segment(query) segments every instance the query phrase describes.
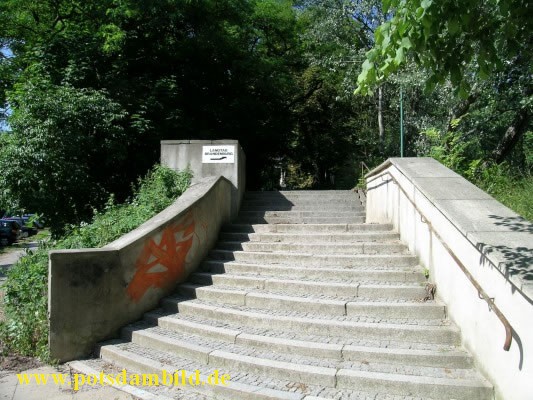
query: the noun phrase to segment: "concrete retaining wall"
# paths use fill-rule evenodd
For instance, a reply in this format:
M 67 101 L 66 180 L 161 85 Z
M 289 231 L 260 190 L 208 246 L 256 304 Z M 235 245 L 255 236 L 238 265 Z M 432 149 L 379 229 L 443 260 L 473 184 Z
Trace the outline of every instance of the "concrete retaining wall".
M 62 362 L 86 356 L 99 341 L 116 336 L 123 326 L 141 318 L 143 313 L 157 307 L 159 300 L 173 291 L 177 284 L 184 281 L 197 267 L 216 242 L 221 225 L 230 220 L 232 202 L 231 193 L 234 186 L 224 177 L 209 177 L 202 179 L 192 186 L 172 205 L 133 231 L 101 249 L 88 249 L 52 251 L 49 258 L 49 310 L 50 330 L 49 343 L 52 357 Z
M 191 169 L 193 173 L 193 183 L 207 176 L 216 176 L 220 175 L 225 177 L 233 184 L 232 193 L 232 219 L 237 216 L 245 189 L 246 157 L 238 141 L 226 139 L 224 140 L 165 140 L 161 141 L 161 164 L 175 170 L 183 170 L 187 168 Z M 203 148 L 212 146 L 233 146 L 235 150 L 233 162 L 207 163 L 203 161 Z
M 392 223 L 412 252 L 418 256 L 422 265 L 429 269 L 430 281 L 437 284 L 437 296 L 446 303 L 449 316 L 461 328 L 463 344 L 474 355 L 479 368 L 495 386 L 497 399 L 527 400 L 532 398 L 533 384 L 533 225 L 457 174 L 430 158 L 392 158 L 367 175 L 367 209 L 366 222 L 371 223 Z M 505 330 L 501 322 L 478 295 L 477 291 L 429 228 L 428 222 L 493 300 L 513 326 L 513 341 L 509 352 L 504 351 Z M 418 212 L 390 177 L 394 177 L 420 211 Z

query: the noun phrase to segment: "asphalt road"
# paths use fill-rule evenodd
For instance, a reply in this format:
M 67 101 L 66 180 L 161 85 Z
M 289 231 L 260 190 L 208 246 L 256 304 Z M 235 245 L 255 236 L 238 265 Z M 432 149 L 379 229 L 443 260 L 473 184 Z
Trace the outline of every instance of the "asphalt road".
M 3 248 L 3 251 L 0 255 L 0 286 L 6 279 L 7 272 L 12 265 L 24 254 L 26 249 L 32 249 L 37 248 L 39 242 L 35 241 L 25 241 L 20 243 L 20 246 L 14 247 L 11 246 Z

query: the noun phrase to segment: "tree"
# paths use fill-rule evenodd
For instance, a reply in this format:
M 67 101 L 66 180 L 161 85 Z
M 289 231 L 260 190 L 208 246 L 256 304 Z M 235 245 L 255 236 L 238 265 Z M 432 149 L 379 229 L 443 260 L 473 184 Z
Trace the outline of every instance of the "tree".
M 367 92 L 373 84 L 378 83 L 405 64 L 408 55 L 413 57 L 416 62 L 431 72 L 428 81 L 429 89 L 449 78 L 462 97 L 466 98 L 469 92 L 471 71 L 481 78 L 486 78 L 492 73 L 503 68 L 506 61 L 517 56 L 530 60 L 532 54 L 531 31 L 533 27 L 533 7 L 528 0 L 493 0 L 485 2 L 470 1 L 458 2 L 451 0 L 434 1 L 430 0 L 383 0 L 384 11 L 390 15 L 387 19 L 375 32 L 375 45 L 367 54 L 367 59 L 358 80 L 358 91 Z
M 530 34 L 533 27 L 533 8 L 530 2 L 523 0 L 506 0 L 482 2 L 456 2 L 452 0 L 435 1 L 429 0 L 414 1 L 396 0 L 384 0 L 383 4 L 389 18 L 375 31 L 375 45 L 367 54 L 359 76 L 357 92 L 368 93 L 377 85 L 405 66 L 409 58 L 428 72 L 427 91 L 431 92 L 437 84 L 443 85 L 449 79 L 456 92 L 463 100 L 451 113 L 450 122 L 460 119 L 480 97 L 478 92 L 483 80 L 487 80 L 498 87 L 498 96 L 509 100 L 513 97 L 521 99 L 518 105 L 515 99 L 510 101 L 515 114 L 489 157 L 499 163 L 510 153 L 531 124 L 532 99 L 531 58 L 533 54 Z M 450 124 L 447 131 L 454 130 Z M 489 93 L 490 89 L 485 88 L 485 94 Z M 501 90 L 506 87 L 507 92 Z
M 117 187 L 117 182 L 122 180 L 122 171 L 127 168 L 128 138 L 120 125 L 126 115 L 119 105 L 110 100 L 105 92 L 85 89 L 77 89 L 69 85 L 56 86 L 44 80 L 19 86 L 11 98 L 15 110 L 10 122 L 12 130 L 0 136 L 0 164 L 1 168 L 0 185 L 4 191 L 2 195 L 5 204 L 16 210 L 25 209 L 45 215 L 54 233 L 61 232 L 67 223 L 77 223 L 88 220 L 92 215 L 93 207 L 102 206 L 108 198 L 111 188 Z
M 16 132 L 4 138 L 6 145 L 0 153 L 0 164 L 7 165 L 17 159 L 17 147 L 9 142 L 22 144 L 26 133 L 31 146 L 25 144 L 24 156 L 34 160 L 40 150 L 35 138 L 47 143 L 81 143 L 89 146 L 97 118 L 102 118 L 109 122 L 98 125 L 98 137 L 113 137 L 119 131 L 123 148 L 119 153 L 114 151 L 115 140 L 102 140 L 95 148 L 111 159 L 97 166 L 102 170 L 94 175 L 90 156 L 77 159 L 80 174 L 75 173 L 77 184 L 87 188 L 98 186 L 98 190 L 86 192 L 85 202 L 74 202 L 62 221 L 76 220 L 87 214 L 88 209 L 101 207 L 102 198 L 114 193 L 119 201 L 129 196 L 131 184 L 159 159 L 159 140 L 164 139 L 240 139 L 248 156 L 250 182 L 260 184 L 256 177 L 263 165 L 286 145 L 293 123 L 289 104 L 296 95 L 295 78 L 300 68 L 296 13 L 290 0 L 230 0 L 222 2 L 178 0 L 98 0 L 87 2 L 71 0 L 44 0 L 37 3 L 27 0 L 7 0 L 0 2 L 0 44 L 9 46 L 15 56 L 11 58 L 0 57 L 0 104 L 8 103 L 14 112 L 10 123 Z M 40 196 L 25 188 L 23 199 L 18 197 L 23 189 L 11 178 L 5 181 L 9 201 L 35 207 Z M 65 171 L 72 167 L 67 156 L 44 157 L 45 169 Z M 54 110 L 51 100 L 60 95 L 78 101 L 72 113 L 67 112 L 72 105 L 62 99 Z M 34 163 L 26 163 L 23 174 L 41 176 Z M 43 129 L 45 139 L 34 131 L 28 121 Z M 76 128 L 71 129 L 63 114 L 74 120 Z M 56 219 L 51 202 L 47 217 Z M 119 157 L 123 151 L 127 158 L 127 167 Z M 39 110 L 49 109 L 48 119 Z M 106 120 L 109 112 L 117 117 Z M 30 92 L 39 87 L 36 97 Z M 51 178 L 46 186 L 53 187 Z

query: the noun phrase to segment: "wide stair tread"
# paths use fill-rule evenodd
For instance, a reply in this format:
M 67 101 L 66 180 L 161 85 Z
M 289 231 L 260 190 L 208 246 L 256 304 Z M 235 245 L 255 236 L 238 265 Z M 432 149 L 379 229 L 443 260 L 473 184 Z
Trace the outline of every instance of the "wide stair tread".
M 417 352 L 436 353 L 444 355 L 457 354 L 468 355 L 454 344 L 436 343 L 426 343 L 414 341 L 405 341 L 393 340 L 389 337 L 374 339 L 366 337 L 358 338 L 351 336 L 342 336 L 320 332 L 313 334 L 298 330 L 290 331 L 274 325 L 260 327 L 252 324 L 246 324 L 239 320 L 233 321 L 221 319 L 212 319 L 195 314 L 172 313 L 165 309 L 159 308 L 146 314 L 144 321 L 137 322 L 140 324 L 157 324 L 170 329 L 222 339 L 234 343 L 237 336 L 242 335 L 265 338 L 268 343 L 276 339 L 305 343 L 307 347 L 316 349 L 323 346 L 325 353 L 331 355 L 326 349 L 329 345 L 338 348 L 345 346 L 368 349 L 374 353 L 391 350 L 393 352 L 401 353 L 410 350 Z M 430 365 L 426 359 L 420 359 L 421 365 Z M 403 359 L 396 362 L 403 363 Z
M 235 344 L 216 339 L 163 328 L 158 326 L 152 327 L 145 325 L 130 326 L 124 329 L 125 338 L 138 344 L 143 345 L 159 350 L 164 350 L 183 355 L 187 353 L 187 358 L 192 358 L 207 364 L 209 355 L 216 350 L 227 353 L 255 358 L 324 368 L 343 369 L 389 373 L 418 376 L 428 376 L 436 378 L 467 379 L 475 379 L 479 376 L 472 368 L 438 368 L 431 366 L 419 366 L 415 367 L 407 365 L 382 363 L 371 360 L 364 362 L 343 359 L 341 350 L 338 357 L 318 357 L 310 353 L 306 355 L 298 354 L 291 354 L 285 351 L 270 351 L 270 349 L 254 347 L 252 341 L 248 335 L 237 336 Z
M 354 223 L 333 223 L 311 224 L 269 224 L 239 223 L 233 223 L 222 226 L 221 232 L 260 233 L 285 233 L 306 232 L 323 233 L 323 232 L 334 233 L 386 232 L 389 232 L 393 229 L 391 224 L 376 224 Z
M 260 262 L 270 264 L 301 265 L 306 267 L 311 266 L 343 266 L 347 267 L 366 266 L 378 266 L 391 265 L 410 266 L 417 265 L 418 261 L 417 257 L 407 254 L 334 254 L 310 253 L 286 251 L 237 251 L 218 249 L 212 249 L 209 254 L 210 258 L 214 260 L 231 260 L 254 263 Z
M 202 376 L 207 376 L 217 368 L 223 373 L 230 372 L 231 382 L 237 384 L 242 384 L 254 386 L 258 384 L 264 388 L 282 392 L 273 394 L 278 396 L 270 398 L 285 398 L 283 392 L 294 393 L 291 389 L 294 384 L 311 381 L 323 388 L 338 389 L 350 385 L 350 381 L 358 381 L 364 378 L 367 383 L 358 387 L 373 390 L 386 386 L 397 386 L 396 381 L 402 381 L 401 395 L 410 395 L 413 389 L 424 394 L 426 398 L 434 394 L 441 399 L 448 398 L 447 389 L 452 388 L 459 398 L 482 399 L 478 393 L 486 389 L 486 384 L 481 379 L 425 377 L 413 375 L 390 374 L 368 371 L 360 371 L 352 369 L 340 369 L 316 366 L 284 361 L 260 358 L 216 350 L 208 354 L 207 364 L 201 363 L 196 359 L 176 356 L 172 352 L 158 350 L 133 343 L 114 343 L 108 346 L 103 346 L 101 350 L 103 357 L 109 360 L 127 360 L 131 367 L 135 365 L 143 369 L 150 369 L 154 371 L 183 369 L 188 371 L 199 370 Z M 310 385 L 306 383 L 300 386 L 305 386 L 309 395 Z
M 390 286 L 389 298 L 377 297 L 358 297 L 347 294 L 343 296 L 322 294 L 318 291 L 312 294 L 308 294 L 305 290 L 289 292 L 281 289 L 247 288 L 238 288 L 221 285 L 205 286 L 201 284 L 188 283 L 180 286 L 181 294 L 207 301 L 213 301 L 222 305 L 227 304 L 244 305 L 257 308 L 313 312 L 317 314 L 371 316 L 377 318 L 397 319 L 402 320 L 409 318 L 427 320 L 426 324 L 441 325 L 434 320 L 444 319 L 446 314 L 444 306 L 431 302 L 424 302 L 411 299 L 408 295 L 416 292 L 413 287 Z M 352 287 L 339 283 L 337 288 L 341 290 Z M 385 296 L 379 292 L 384 290 L 384 286 L 379 286 L 379 290 L 375 291 L 377 295 Z M 335 288 L 332 284 L 327 286 L 328 289 Z M 371 285 L 367 288 L 374 289 L 378 287 Z M 173 298 L 169 298 L 168 302 L 173 302 Z
M 219 241 L 214 249 L 221 250 L 259 252 L 300 252 L 308 254 L 333 254 L 343 255 L 364 254 L 409 254 L 407 246 L 398 241 L 392 241 L 384 243 L 380 242 L 337 243 L 311 243 L 301 242 L 283 243 L 261 242 L 257 241 L 251 242 L 227 241 Z
M 193 400 L 201 400 L 195 396 L 208 394 L 207 398 L 227 399 L 268 400 L 276 399 L 295 400 L 331 400 L 335 399 L 362 400 L 395 400 L 400 398 L 375 391 L 361 391 L 346 389 L 329 388 L 320 385 L 306 384 L 293 380 L 260 376 L 249 371 L 244 372 L 233 372 L 228 386 L 219 385 L 194 387 L 186 386 L 184 390 L 174 387 L 156 386 L 146 387 L 146 391 L 150 391 L 163 400 L 170 398 L 181 399 L 184 392 L 189 394 Z M 108 363 L 108 360 L 121 365 L 127 364 L 128 371 L 135 373 L 157 373 L 164 369 L 183 370 L 190 372 L 198 369 L 202 379 L 210 375 L 218 368 L 210 366 L 202 366 L 193 361 L 163 352 L 143 348 L 134 344 L 127 346 L 123 344 L 104 344 L 102 348 L 107 360 L 88 360 L 81 362 L 96 370 L 114 373 L 121 367 Z M 430 397 L 402 396 L 400 400 L 434 400 Z
M 340 244 L 348 243 L 373 242 L 385 243 L 398 241 L 400 234 L 390 231 L 388 232 L 370 232 L 360 233 L 356 232 L 348 233 L 325 234 L 307 233 L 268 233 L 270 232 L 260 233 L 232 232 L 222 232 L 220 235 L 220 241 L 254 242 L 271 243 L 326 243 L 334 242 Z
M 388 265 L 364 266 L 366 265 L 344 267 L 342 266 L 322 266 L 306 267 L 290 265 L 243 262 L 224 260 L 206 260 L 201 265 L 201 271 L 216 274 L 232 273 L 239 274 L 252 274 L 268 276 L 287 277 L 319 279 L 334 276 L 338 279 L 371 279 L 374 277 L 391 281 L 398 281 L 418 279 L 424 276 L 422 267 L 416 265 L 406 266 Z
M 263 308 L 252 306 L 219 302 L 215 300 L 193 299 L 176 295 L 165 299 L 163 305 L 169 310 L 187 314 L 196 313 L 213 319 L 230 318 L 235 320 L 240 318 L 254 320 L 249 322 L 265 325 L 269 323 L 278 323 L 288 330 L 306 328 L 316 332 L 322 329 L 332 330 L 337 329 L 347 335 L 356 334 L 359 329 L 361 334 L 373 335 L 386 335 L 386 329 L 395 330 L 389 335 L 396 335 L 401 338 L 414 339 L 436 343 L 443 341 L 455 344 L 459 338 L 457 329 L 449 319 L 405 318 L 389 318 L 354 314 L 350 315 L 343 314 L 321 313 L 310 311 L 276 308 Z M 422 333 L 435 336 L 417 338 L 417 334 Z

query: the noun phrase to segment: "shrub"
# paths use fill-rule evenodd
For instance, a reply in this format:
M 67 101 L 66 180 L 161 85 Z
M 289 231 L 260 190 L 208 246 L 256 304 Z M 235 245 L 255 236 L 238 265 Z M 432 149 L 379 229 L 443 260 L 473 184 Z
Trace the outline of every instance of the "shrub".
M 0 325 L 0 338 L 3 348 L 24 355 L 35 356 L 49 362 L 48 343 L 47 297 L 48 270 L 48 251 L 58 249 L 101 247 L 116 239 L 135 228 L 171 204 L 186 190 L 190 183 L 191 175 L 190 171 L 176 172 L 164 167 L 157 166 L 144 178 L 139 180 L 132 199 L 122 204 L 115 204 L 113 197 L 110 198 L 104 210 L 100 212 L 95 212 L 92 222 L 70 227 L 69 232 L 57 241 L 41 242 L 38 250 L 29 252 L 18 261 L 8 273 L 8 278 L 4 286 L 5 294 L 5 309 L 6 321 Z
M 464 139 L 462 132 L 449 132 L 444 136 L 435 129 L 429 129 L 421 133 L 421 137 L 419 145 L 419 155 L 424 155 L 432 157 L 461 175 L 491 195 L 497 200 L 528 220 L 533 221 L 533 180 L 531 173 L 533 166 L 533 132 L 526 132 L 524 136 L 523 151 L 523 164 L 522 169 L 512 164 L 512 160 L 497 164 L 488 162 L 483 159 L 478 138 Z

